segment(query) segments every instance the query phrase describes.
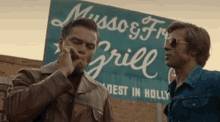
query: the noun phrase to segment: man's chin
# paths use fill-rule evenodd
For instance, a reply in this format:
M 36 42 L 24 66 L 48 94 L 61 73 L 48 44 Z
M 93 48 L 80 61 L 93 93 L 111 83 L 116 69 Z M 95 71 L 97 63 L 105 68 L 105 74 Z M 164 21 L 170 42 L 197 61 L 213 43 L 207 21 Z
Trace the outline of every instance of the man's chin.
M 166 63 L 167 66 L 171 68 L 175 68 L 174 69 L 179 67 L 173 63 Z
M 171 63 L 166 61 L 165 64 L 166 65 L 169 67 L 173 67 L 173 65 Z
M 80 65 L 78 65 L 75 70 L 75 72 L 80 73 L 82 73 L 84 71 L 84 67 Z

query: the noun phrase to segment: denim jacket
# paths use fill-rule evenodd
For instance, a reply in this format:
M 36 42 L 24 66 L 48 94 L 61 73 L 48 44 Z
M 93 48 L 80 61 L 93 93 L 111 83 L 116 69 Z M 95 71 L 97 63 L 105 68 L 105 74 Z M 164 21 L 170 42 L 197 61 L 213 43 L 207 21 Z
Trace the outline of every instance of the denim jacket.
M 168 119 L 168 122 L 220 122 L 220 72 L 216 71 L 212 71 L 204 70 L 201 66 L 197 65 L 193 69 L 187 77 L 182 86 L 180 86 L 176 91 L 175 89 L 176 83 L 175 79 L 168 87 L 168 92 L 170 92 L 170 99 L 169 103 L 165 106 L 164 112 Z

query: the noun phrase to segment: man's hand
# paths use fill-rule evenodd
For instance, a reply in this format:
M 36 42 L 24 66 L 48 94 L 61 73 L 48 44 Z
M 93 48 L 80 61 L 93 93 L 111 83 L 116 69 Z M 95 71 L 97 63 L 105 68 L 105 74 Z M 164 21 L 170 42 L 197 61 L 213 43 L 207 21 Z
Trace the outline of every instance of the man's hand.
M 76 52 L 73 57 L 73 54 L 72 57 L 70 51 L 71 50 L 66 49 L 68 48 L 62 47 L 64 48 L 62 52 L 62 53 L 59 58 L 59 62 L 60 66 L 58 70 L 65 76 L 67 77 L 69 75 L 76 69 L 76 67 L 82 63 L 82 60 L 78 58 L 80 57 L 76 55 Z M 75 52 L 75 50 L 73 51 Z M 72 59 L 73 58 L 73 61 Z

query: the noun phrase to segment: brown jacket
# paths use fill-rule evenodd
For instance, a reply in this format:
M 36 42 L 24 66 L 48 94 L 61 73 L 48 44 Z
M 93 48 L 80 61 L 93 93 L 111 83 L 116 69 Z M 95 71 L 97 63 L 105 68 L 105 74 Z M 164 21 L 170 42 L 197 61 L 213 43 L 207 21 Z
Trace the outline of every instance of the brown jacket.
M 40 69 L 21 69 L 15 79 L 13 79 L 13 87 L 9 90 L 9 94 L 6 100 L 6 115 L 9 120 L 15 122 L 19 121 L 26 122 L 74 122 L 112 122 L 113 120 L 111 107 L 110 102 L 110 96 L 108 90 L 103 86 L 99 83 L 94 80 L 88 75 L 84 72 L 78 88 L 76 94 L 71 83 L 62 73 L 57 70 L 59 66 L 58 62 L 53 62 L 45 66 Z M 72 111 L 71 121 L 68 118 L 67 114 L 71 113 Z M 73 106 L 69 113 L 67 110 L 71 104 Z

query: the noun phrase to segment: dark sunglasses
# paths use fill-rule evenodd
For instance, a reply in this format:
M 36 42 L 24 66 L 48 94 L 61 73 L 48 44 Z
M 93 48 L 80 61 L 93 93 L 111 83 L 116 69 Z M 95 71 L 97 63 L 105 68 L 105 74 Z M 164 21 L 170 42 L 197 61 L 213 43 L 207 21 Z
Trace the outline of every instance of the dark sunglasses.
M 180 42 L 178 39 L 174 38 L 166 38 L 165 40 L 164 38 L 164 43 L 165 45 L 168 41 L 172 48 L 175 48 L 177 45 L 177 43 L 183 43 L 181 44 L 186 43 L 188 42 Z

